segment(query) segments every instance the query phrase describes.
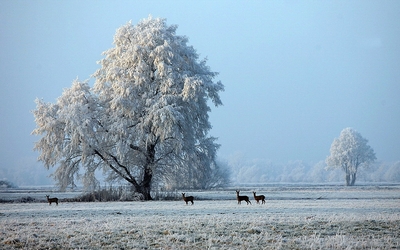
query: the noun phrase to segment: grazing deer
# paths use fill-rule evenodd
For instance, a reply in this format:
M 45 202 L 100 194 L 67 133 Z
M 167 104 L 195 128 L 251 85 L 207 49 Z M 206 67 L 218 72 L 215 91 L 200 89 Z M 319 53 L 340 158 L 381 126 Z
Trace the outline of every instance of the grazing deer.
M 194 197 L 193 196 L 189 196 L 185 197 L 185 193 L 182 193 L 182 197 L 183 199 L 186 203 L 186 206 L 190 200 L 191 204 L 192 203 L 193 206 L 194 202 Z
M 58 198 L 54 197 L 55 198 L 50 198 L 48 197 L 50 196 L 46 195 L 47 200 L 49 203 L 50 206 L 52 203 L 53 202 L 57 203 L 55 204 L 58 205 Z
M 260 200 L 262 201 L 262 204 L 265 204 L 265 197 L 266 196 L 262 195 L 257 196 L 255 191 L 254 193 L 253 191 L 254 198 L 256 201 L 258 205 Z
M 239 193 L 241 191 L 237 190 L 236 189 L 237 196 L 238 204 L 241 204 L 241 200 L 242 202 L 243 200 L 247 202 L 247 206 L 250 202 L 251 205 L 251 203 L 248 196 L 240 196 Z

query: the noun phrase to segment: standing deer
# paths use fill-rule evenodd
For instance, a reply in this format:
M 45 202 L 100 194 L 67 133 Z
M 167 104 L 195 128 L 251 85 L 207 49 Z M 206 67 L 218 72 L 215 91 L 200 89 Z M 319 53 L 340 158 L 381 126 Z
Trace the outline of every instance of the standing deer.
M 193 206 L 194 202 L 194 197 L 193 196 L 189 196 L 185 197 L 185 193 L 182 193 L 182 197 L 183 199 L 186 203 L 186 206 L 190 200 L 191 204 L 192 203 Z
M 236 189 L 237 196 L 238 204 L 241 204 L 241 200 L 242 202 L 243 200 L 247 202 L 247 206 L 250 202 L 251 205 L 251 203 L 248 196 L 240 196 L 239 193 L 241 191 L 237 190 Z
M 50 198 L 48 197 L 50 196 L 46 195 L 47 200 L 49 203 L 50 206 L 53 201 L 54 203 L 55 201 L 56 205 L 58 205 L 58 198 L 54 197 L 55 198 Z
M 262 204 L 265 204 L 265 197 L 266 196 L 262 195 L 257 196 L 255 191 L 254 193 L 253 191 L 254 198 L 256 201 L 258 205 L 260 200 L 262 201 Z

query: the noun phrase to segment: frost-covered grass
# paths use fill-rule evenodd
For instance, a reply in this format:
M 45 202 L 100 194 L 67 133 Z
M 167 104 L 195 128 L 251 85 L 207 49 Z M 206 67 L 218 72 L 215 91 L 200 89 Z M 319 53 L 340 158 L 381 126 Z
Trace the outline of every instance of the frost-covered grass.
M 317 199 L 269 199 L 265 205 L 257 204 L 251 196 L 252 205 L 238 205 L 234 199 L 235 195 L 231 190 L 217 194 L 223 197 L 233 196 L 231 200 L 196 200 L 194 205 L 187 205 L 182 201 L 119 202 L 61 203 L 57 206 L 44 203 L 14 203 L 0 204 L 0 249 L 22 248 L 27 249 L 238 249 L 330 249 L 334 248 L 345 249 L 381 249 L 400 248 L 400 193 L 389 190 L 374 189 L 368 194 L 360 190 L 361 199 L 348 198 L 345 191 L 331 199 L 320 198 L 322 190 L 314 191 L 308 190 L 307 194 Z M 251 192 L 242 190 L 241 194 L 250 196 Z M 202 192 L 196 194 L 207 195 Z

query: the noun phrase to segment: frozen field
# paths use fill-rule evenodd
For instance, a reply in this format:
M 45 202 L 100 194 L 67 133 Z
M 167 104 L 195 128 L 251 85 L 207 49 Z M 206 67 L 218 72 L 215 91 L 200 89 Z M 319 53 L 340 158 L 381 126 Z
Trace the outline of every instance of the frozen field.
M 182 201 L 118 202 L 69 203 L 63 201 L 57 206 L 44 203 L 10 203 L 0 204 L 0 249 L 183 249 L 372 249 L 400 249 L 400 187 L 382 188 L 378 187 L 332 189 L 316 188 L 308 189 L 282 188 L 257 192 L 268 196 L 266 205 L 256 204 L 251 196 L 252 205 L 238 205 L 234 199 L 236 194 L 233 190 L 225 191 L 187 193 L 203 200 L 196 200 L 194 205 L 187 205 Z M 251 189 L 241 191 L 241 195 L 252 195 Z M 217 200 L 208 200 L 210 196 Z

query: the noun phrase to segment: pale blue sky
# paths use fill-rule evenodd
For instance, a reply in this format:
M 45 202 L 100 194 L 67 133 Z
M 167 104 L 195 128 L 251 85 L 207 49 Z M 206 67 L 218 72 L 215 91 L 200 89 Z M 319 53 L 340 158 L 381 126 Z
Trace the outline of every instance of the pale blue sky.
M 352 127 L 364 136 L 375 151 L 379 161 L 400 161 L 400 1 L 171 1 L 0 1 L 0 69 L 1 73 L 0 94 L 0 153 L 2 158 L 0 168 L 14 169 L 40 166 L 35 161 L 38 154 L 32 151 L 34 141 L 38 139 L 30 135 L 35 126 L 33 115 L 29 112 L 35 108 L 34 99 L 38 97 L 53 103 L 76 77 L 87 79 L 99 66 L 95 63 L 102 58 L 102 52 L 112 47 L 113 36 L 117 28 L 131 20 L 134 24 L 149 15 L 166 18 L 168 24 L 178 24 L 177 34 L 187 36 L 190 44 L 197 50 L 201 58 L 208 57 L 208 63 L 212 70 L 220 73 L 219 77 L 226 89 L 221 95 L 224 106 L 213 109 L 210 118 L 213 126 L 212 135 L 219 138 L 220 148 L 219 155 L 226 159 L 238 152 L 250 158 L 261 158 L 283 163 L 293 160 L 317 162 L 326 158 L 333 139 L 338 136 L 343 128 Z

